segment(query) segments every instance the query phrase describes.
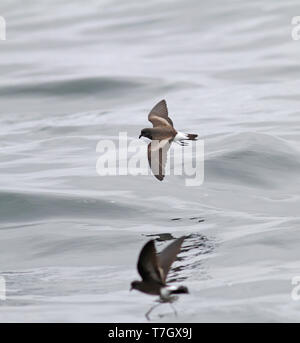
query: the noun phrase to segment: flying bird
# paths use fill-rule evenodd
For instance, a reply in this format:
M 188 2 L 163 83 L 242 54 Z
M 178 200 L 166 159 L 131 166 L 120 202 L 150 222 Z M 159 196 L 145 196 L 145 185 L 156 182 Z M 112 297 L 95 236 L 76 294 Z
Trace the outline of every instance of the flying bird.
M 185 237 L 181 237 L 170 244 L 161 252 L 157 254 L 154 242 L 154 240 L 148 241 L 141 250 L 138 260 L 137 267 L 139 273 L 142 278 L 142 281 L 133 281 L 131 284 L 131 290 L 135 289 L 147 294 L 160 296 L 158 304 L 150 308 L 150 310 L 145 314 L 148 320 L 150 312 L 156 307 L 162 303 L 170 303 L 171 307 L 172 302 L 178 298 L 173 294 L 189 293 L 187 287 L 183 286 L 169 286 L 166 282 L 167 275 L 171 266 L 180 250 Z M 175 312 L 176 313 L 175 309 L 172 307 Z
M 199 136 L 196 134 L 186 134 L 175 130 L 172 120 L 168 115 L 167 105 L 165 100 L 162 100 L 155 105 L 148 115 L 148 120 L 153 124 L 153 128 L 146 128 L 142 129 L 139 138 L 144 137 L 153 140 L 148 145 L 148 161 L 154 175 L 158 180 L 163 181 L 165 174 L 165 167 L 167 159 L 167 153 L 173 141 L 183 146 L 187 144 L 183 141 L 190 140 L 194 141 Z

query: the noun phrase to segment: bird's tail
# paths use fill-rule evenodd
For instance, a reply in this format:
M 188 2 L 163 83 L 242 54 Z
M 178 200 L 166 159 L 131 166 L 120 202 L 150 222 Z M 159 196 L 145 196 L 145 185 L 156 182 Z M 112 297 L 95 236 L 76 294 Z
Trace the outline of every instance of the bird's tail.
M 170 294 L 178 294 L 187 293 L 185 294 L 189 293 L 188 288 L 184 286 L 179 286 L 177 289 L 171 290 Z
M 192 140 L 193 141 L 198 139 L 195 139 L 199 136 L 196 134 L 187 134 L 188 140 Z

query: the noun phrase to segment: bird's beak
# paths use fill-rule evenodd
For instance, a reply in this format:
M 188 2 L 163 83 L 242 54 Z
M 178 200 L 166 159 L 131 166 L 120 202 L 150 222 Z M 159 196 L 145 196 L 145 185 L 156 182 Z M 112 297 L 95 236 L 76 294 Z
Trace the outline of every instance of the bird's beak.
M 139 135 L 139 140 L 142 136 L 143 135 Z

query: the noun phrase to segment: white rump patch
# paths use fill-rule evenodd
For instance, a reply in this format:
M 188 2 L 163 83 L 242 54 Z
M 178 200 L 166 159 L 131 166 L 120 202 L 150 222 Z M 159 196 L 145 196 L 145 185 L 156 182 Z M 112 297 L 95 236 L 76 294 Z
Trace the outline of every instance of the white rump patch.
M 178 132 L 174 139 L 174 142 L 179 142 L 183 140 L 187 140 L 188 139 L 188 135 L 184 133 L 180 132 Z
M 171 286 L 167 285 L 169 286 L 163 287 L 161 288 L 160 293 L 162 299 L 165 300 L 170 300 L 172 298 L 171 293 L 173 291 L 177 290 L 178 287 L 176 286 Z

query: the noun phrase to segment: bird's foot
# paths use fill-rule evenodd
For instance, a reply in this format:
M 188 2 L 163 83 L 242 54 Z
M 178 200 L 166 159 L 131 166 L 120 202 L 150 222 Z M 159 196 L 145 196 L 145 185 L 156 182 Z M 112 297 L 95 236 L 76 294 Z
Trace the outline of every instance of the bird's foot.
M 188 146 L 188 143 L 183 141 L 177 141 L 176 143 L 180 145 L 181 146 Z
M 148 319 L 146 320 L 150 320 L 150 313 L 157 307 L 162 303 L 159 303 L 154 305 L 146 312 L 145 317 Z

